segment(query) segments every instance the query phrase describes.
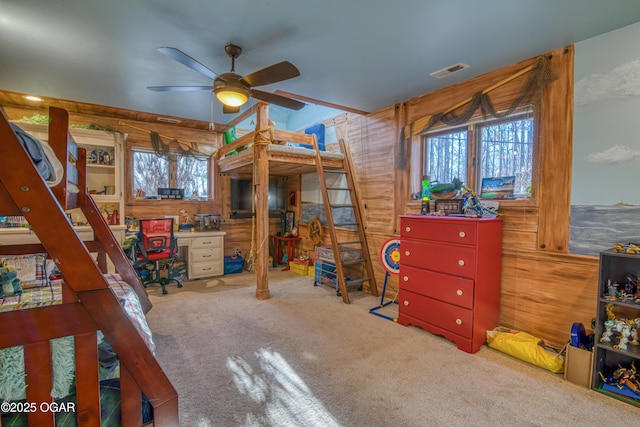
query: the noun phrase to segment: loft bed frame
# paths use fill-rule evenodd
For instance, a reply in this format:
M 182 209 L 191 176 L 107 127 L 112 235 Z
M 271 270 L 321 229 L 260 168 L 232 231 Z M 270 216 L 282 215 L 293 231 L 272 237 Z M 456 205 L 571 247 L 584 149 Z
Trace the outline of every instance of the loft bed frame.
M 26 402 L 36 403 L 36 411 L 28 413 L 28 424 L 35 426 L 53 426 L 56 422 L 52 411 L 41 411 L 40 403 L 52 403 L 52 374 L 51 339 L 73 336 L 75 352 L 75 411 L 77 426 L 97 426 L 101 424 L 98 346 L 97 331 L 101 331 L 116 354 L 119 362 L 120 412 L 122 426 L 143 425 L 142 400 L 143 394 L 153 409 L 153 418 L 149 426 L 178 426 L 178 395 L 144 339 L 110 287 L 107 272 L 107 256 L 122 279 L 134 289 L 144 313 L 151 309 L 151 303 L 135 272 L 86 189 L 86 151 L 78 147 L 69 133 L 69 118 L 65 110 L 50 107 L 49 144 L 64 167 L 63 181 L 53 187 L 48 186 L 14 132 L 5 114 L 0 110 L 0 139 L 3 149 L 0 159 L 0 216 L 24 216 L 41 244 L 0 244 L 0 256 L 43 253 L 54 262 L 62 277 L 61 301 L 39 307 L 0 312 L 0 319 L 4 327 L 0 333 L 0 350 L 19 345 L 24 348 L 24 370 L 26 374 Z M 93 231 L 93 241 L 83 241 L 67 218 L 65 211 L 77 208 L 82 211 Z
M 234 177 L 245 176 L 252 177 L 256 198 L 255 208 L 256 216 L 256 250 L 254 264 L 257 278 L 256 299 L 266 299 L 270 298 L 268 284 L 269 228 L 268 186 L 269 177 L 279 177 L 318 172 L 318 163 L 325 170 L 338 170 L 344 168 L 344 154 L 319 151 L 315 135 L 276 129 L 271 126 L 268 113 L 268 104 L 260 103 L 257 107 L 256 129 L 242 136 L 235 141 L 220 148 L 216 153 L 218 172 Z M 311 146 L 312 149 L 284 146 L 286 142 Z

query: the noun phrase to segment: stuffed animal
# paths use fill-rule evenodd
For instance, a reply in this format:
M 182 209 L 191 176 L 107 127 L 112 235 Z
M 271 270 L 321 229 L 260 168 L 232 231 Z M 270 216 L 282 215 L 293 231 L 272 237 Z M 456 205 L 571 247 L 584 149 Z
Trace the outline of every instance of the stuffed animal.
M 21 281 L 18 277 L 18 272 L 14 266 L 0 266 L 0 298 L 4 298 L 6 294 L 7 295 L 21 295 L 23 292 L 22 288 L 20 285 Z

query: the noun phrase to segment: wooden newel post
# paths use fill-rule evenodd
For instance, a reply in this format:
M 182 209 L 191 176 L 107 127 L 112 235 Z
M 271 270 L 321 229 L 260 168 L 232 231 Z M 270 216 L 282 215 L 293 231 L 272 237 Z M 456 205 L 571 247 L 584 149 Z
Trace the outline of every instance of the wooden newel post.
M 269 214 L 268 197 L 269 171 L 267 145 L 269 144 L 272 133 L 269 121 L 268 108 L 268 104 L 259 104 L 257 111 L 257 122 L 254 143 L 253 182 L 255 187 L 256 203 L 255 215 L 256 225 L 256 278 L 257 282 L 256 295 L 257 299 L 264 300 L 270 297 L 268 282 L 269 233 Z

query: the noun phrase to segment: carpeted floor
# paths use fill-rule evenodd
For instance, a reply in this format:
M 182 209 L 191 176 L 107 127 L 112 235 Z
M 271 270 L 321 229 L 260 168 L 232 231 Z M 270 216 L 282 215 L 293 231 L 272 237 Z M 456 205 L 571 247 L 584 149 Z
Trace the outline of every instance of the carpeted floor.
M 170 285 L 168 295 L 162 296 L 158 288 L 148 288 L 154 306 L 148 314 L 148 321 L 154 334 L 157 358 L 178 392 L 181 426 L 567 426 L 639 426 L 640 409 L 565 381 L 562 377 L 512 358 L 485 346 L 473 355 L 458 350 L 453 343 L 418 328 L 406 327 L 367 312 L 381 301 L 365 293 L 352 293 L 352 304 L 346 306 L 330 287 L 313 285 L 313 278 L 273 269 L 269 271 L 271 298 L 263 301 L 255 299 L 255 274 L 246 272 L 214 279 L 186 282 L 182 290 Z

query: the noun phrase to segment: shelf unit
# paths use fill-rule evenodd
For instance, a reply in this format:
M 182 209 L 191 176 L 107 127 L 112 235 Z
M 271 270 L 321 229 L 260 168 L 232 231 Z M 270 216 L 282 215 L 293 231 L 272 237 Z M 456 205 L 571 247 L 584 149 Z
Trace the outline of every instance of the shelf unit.
M 640 276 L 640 255 L 619 253 L 611 249 L 600 253 L 600 261 L 598 287 L 597 311 L 595 329 L 594 359 L 592 381 L 592 389 L 603 393 L 636 406 L 640 408 L 640 395 L 635 395 L 627 386 L 620 390 L 614 387 L 608 387 L 602 379 L 601 373 L 605 378 L 621 367 L 630 368 L 633 361 L 637 370 L 640 370 L 640 345 L 630 343 L 620 346 L 620 332 L 615 332 L 607 339 L 605 323 L 608 319 L 608 312 L 614 313 L 616 319 L 626 319 L 632 321 L 640 318 L 640 303 L 630 299 L 624 300 L 619 296 L 611 297 L 609 291 L 611 283 L 625 284 L 628 275 Z
M 87 189 L 98 206 L 106 217 L 108 223 L 120 225 L 124 224 L 123 171 L 122 173 L 124 137 L 119 133 L 109 133 L 95 130 L 79 129 L 72 129 L 71 133 L 79 147 L 87 149 Z

